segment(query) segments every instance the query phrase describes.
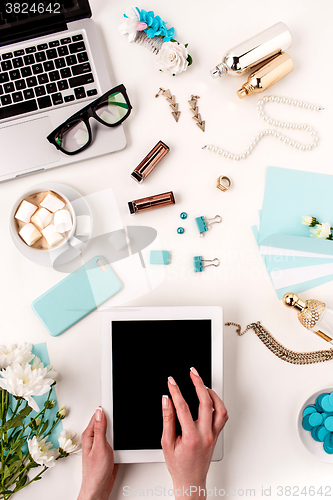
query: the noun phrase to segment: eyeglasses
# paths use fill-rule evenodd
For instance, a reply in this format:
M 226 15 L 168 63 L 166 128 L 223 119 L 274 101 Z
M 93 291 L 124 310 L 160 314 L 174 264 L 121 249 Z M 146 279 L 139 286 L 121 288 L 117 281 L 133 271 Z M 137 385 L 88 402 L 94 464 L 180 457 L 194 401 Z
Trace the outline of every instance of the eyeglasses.
M 82 109 L 74 114 L 47 136 L 50 143 L 54 144 L 56 148 L 68 155 L 74 155 L 89 147 L 93 139 L 89 119 L 92 117 L 102 124 L 111 127 L 117 126 L 125 120 L 130 114 L 132 107 L 126 92 L 124 85 L 120 85 L 110 90 Z

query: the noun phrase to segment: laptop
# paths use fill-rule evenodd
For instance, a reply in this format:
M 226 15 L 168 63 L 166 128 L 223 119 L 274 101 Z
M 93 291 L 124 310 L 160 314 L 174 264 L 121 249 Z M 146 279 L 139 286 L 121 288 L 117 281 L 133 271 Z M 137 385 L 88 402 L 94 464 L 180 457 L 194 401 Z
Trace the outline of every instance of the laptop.
M 28 0 L 24 2 L 4 2 L 0 14 L 0 182 L 24 176 L 123 149 L 127 143 L 122 125 L 111 129 L 100 124 L 95 120 L 90 120 L 94 140 L 91 146 L 77 155 L 68 156 L 56 149 L 46 138 L 49 133 L 74 113 L 113 87 L 110 80 L 95 24 L 90 17 L 92 15 L 88 0 L 40 0 L 36 1 Z

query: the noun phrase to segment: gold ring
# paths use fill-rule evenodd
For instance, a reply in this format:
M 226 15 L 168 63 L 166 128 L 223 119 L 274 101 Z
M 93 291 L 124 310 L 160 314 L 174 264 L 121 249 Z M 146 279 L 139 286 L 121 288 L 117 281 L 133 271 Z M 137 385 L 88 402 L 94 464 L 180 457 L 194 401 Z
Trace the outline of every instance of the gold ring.
M 217 180 L 217 188 L 224 192 L 228 190 L 232 184 L 230 179 L 226 176 L 219 176 Z

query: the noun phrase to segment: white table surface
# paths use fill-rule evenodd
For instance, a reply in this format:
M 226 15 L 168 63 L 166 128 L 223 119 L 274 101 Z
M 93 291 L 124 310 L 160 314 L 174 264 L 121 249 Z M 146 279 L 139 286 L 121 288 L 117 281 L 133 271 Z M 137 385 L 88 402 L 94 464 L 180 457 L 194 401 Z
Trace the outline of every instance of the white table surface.
M 333 4 L 328 0 L 286 0 L 262 2 L 230 1 L 143 1 L 138 8 L 152 9 L 175 28 L 179 42 L 188 43 L 194 63 L 186 72 L 173 78 L 159 72 L 155 66 L 155 56 L 140 46 L 128 43 L 118 30 L 122 14 L 128 6 L 128 1 L 91 0 L 93 18 L 97 24 L 112 84 L 125 83 L 133 106 L 132 114 L 124 124 L 128 145 L 123 151 L 0 185 L 1 291 L 0 311 L 1 343 L 46 342 L 52 364 L 60 375 L 57 390 L 58 404 L 71 410 L 63 425 L 69 430 L 81 434 L 100 401 L 99 315 L 96 311 L 58 338 L 51 338 L 31 310 L 31 301 L 64 277 L 53 269 L 39 266 L 28 261 L 15 249 L 9 235 L 8 218 L 12 205 L 24 190 L 39 182 L 64 182 L 86 195 L 108 188 L 113 189 L 123 225 L 147 225 L 156 228 L 162 249 L 171 250 L 172 262 L 166 269 L 165 279 L 155 289 L 143 287 L 142 294 L 120 296 L 116 304 L 142 306 L 185 305 L 221 305 L 226 319 L 243 325 L 260 320 L 281 343 L 294 350 L 307 351 L 329 348 L 327 344 L 301 327 L 294 312 L 287 310 L 277 298 L 251 230 L 261 206 L 267 165 L 328 174 L 332 172 L 332 26 Z M 246 489 L 255 489 L 256 497 L 262 497 L 262 487 L 271 489 L 272 498 L 279 496 L 277 487 L 331 486 L 333 495 L 332 465 L 319 462 L 304 449 L 296 430 L 297 412 L 304 401 L 316 390 L 332 385 L 332 363 L 309 366 L 293 366 L 278 359 L 250 332 L 240 339 L 233 328 L 224 328 L 225 359 L 224 397 L 230 418 L 225 429 L 225 456 L 222 462 L 212 463 L 208 477 L 208 488 L 223 489 L 236 498 L 246 496 Z M 263 139 L 247 161 L 234 162 L 200 149 L 205 143 L 214 143 L 232 151 L 242 151 L 256 132 L 265 127 L 255 111 L 258 95 L 238 100 L 235 92 L 247 78 L 243 77 L 213 80 L 209 73 L 228 49 L 279 21 L 284 21 L 292 32 L 293 44 L 289 51 L 295 66 L 294 71 L 264 94 L 284 96 L 325 106 L 321 113 L 272 106 L 267 112 L 284 120 L 308 123 L 318 131 L 320 142 L 314 151 L 301 153 L 270 138 Z M 61 461 L 38 482 L 16 495 L 18 499 L 75 499 L 81 483 L 81 456 L 74 456 Z M 123 486 L 138 490 L 159 487 L 166 497 L 172 484 L 165 464 L 133 464 L 120 467 L 112 498 L 123 498 Z M 160 138 L 170 146 L 170 153 L 142 185 L 138 186 L 130 178 L 131 171 Z M 173 189 L 176 199 L 174 206 L 130 217 L 127 202 L 138 197 L 160 193 Z M 224 221 L 200 240 L 193 219 L 201 215 L 210 217 L 220 213 Z M 179 104 L 181 115 L 178 124 L 174 121 L 164 97 L 153 98 L 159 87 L 169 88 Z M 192 255 L 221 259 L 221 265 L 196 275 L 192 270 Z M 315 298 L 333 304 L 332 282 L 301 294 L 302 299 Z M 191 94 L 199 95 L 199 110 L 206 123 L 205 134 L 195 125 L 188 104 Z M 229 175 L 234 185 L 227 193 L 220 192 L 214 185 L 220 174 Z M 143 409 L 129 395 L 128 410 L 134 416 Z M 149 380 L 141 380 L 142 392 L 149 398 Z M 185 222 L 178 217 L 183 210 L 189 214 Z M 176 229 L 184 225 L 185 233 L 178 236 Z M 1 151 L 1 161 L 5 161 L 7 152 Z

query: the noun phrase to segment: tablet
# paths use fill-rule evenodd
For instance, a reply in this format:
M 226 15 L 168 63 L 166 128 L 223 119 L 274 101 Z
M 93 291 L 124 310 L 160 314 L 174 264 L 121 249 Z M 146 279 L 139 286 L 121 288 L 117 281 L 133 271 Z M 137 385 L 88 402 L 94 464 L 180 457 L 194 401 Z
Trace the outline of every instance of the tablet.
M 164 394 L 169 394 L 167 380 L 169 376 L 173 376 L 189 406 L 193 419 L 197 419 L 199 402 L 190 375 L 190 369 L 193 365 L 198 371 L 206 386 L 211 388 L 223 399 L 223 317 L 222 308 L 215 306 L 180 306 L 178 307 L 121 307 L 101 311 L 101 372 L 102 406 L 108 418 L 108 439 L 113 448 L 116 463 L 165 462 L 161 444 L 161 439 L 163 426 L 161 401 Z M 223 458 L 223 439 L 221 433 L 217 442 L 212 459 L 214 462 Z M 176 426 L 177 435 L 182 433 L 178 420 Z

